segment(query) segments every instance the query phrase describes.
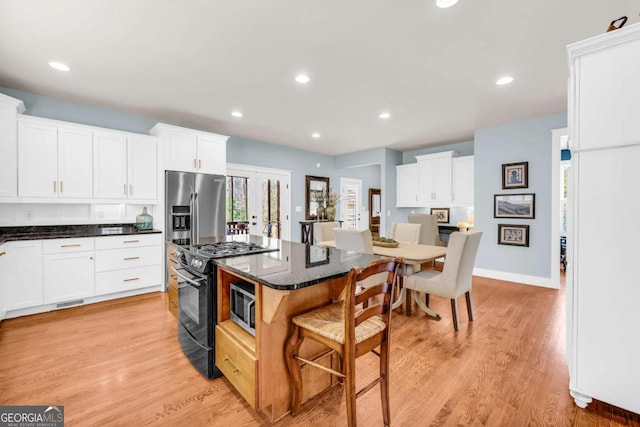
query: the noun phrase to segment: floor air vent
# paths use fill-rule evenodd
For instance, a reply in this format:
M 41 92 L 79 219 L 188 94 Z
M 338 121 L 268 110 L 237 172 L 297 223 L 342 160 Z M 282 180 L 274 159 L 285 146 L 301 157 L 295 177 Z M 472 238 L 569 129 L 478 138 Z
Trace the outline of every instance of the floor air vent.
M 75 305 L 83 304 L 84 302 L 84 300 L 80 299 L 81 300 L 77 300 L 60 303 L 56 304 L 56 308 L 63 308 Z

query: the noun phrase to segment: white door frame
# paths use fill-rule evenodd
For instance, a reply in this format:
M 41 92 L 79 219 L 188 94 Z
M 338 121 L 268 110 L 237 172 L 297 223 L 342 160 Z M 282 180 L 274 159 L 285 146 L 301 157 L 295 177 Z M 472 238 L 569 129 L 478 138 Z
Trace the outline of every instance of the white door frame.
M 269 168 L 247 165 L 231 163 L 227 163 L 227 175 L 242 176 L 253 178 L 252 182 L 257 182 L 258 175 L 272 175 L 279 178 L 282 184 L 281 191 L 281 231 L 280 240 L 291 240 L 291 170 L 286 170 Z M 249 197 L 256 197 L 257 192 L 261 191 L 257 187 L 249 190 Z M 249 212 L 248 215 L 254 214 L 258 216 L 259 212 Z M 252 209 L 256 209 L 257 205 L 253 202 Z
M 560 230 L 558 213 L 560 209 L 560 184 L 561 148 L 561 138 L 568 135 L 568 128 L 551 129 L 552 136 L 551 175 L 551 242 L 550 253 L 551 259 L 550 286 L 558 290 L 560 286 Z

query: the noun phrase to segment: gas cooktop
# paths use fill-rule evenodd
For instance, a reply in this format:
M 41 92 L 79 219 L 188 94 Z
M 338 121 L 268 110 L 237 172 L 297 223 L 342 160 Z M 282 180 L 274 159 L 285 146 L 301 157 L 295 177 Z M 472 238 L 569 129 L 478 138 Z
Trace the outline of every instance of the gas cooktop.
M 229 242 L 220 242 L 197 245 L 192 245 L 191 247 L 197 257 L 208 259 L 213 259 L 230 257 L 267 252 L 276 251 L 279 249 L 247 242 L 231 241 Z

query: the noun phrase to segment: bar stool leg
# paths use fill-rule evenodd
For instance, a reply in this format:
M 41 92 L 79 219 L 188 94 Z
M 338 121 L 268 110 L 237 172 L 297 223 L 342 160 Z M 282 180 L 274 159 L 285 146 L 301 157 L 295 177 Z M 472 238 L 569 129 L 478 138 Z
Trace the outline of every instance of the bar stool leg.
M 291 408 L 291 415 L 295 415 L 299 410 L 301 405 L 302 389 L 302 379 L 299 361 L 296 357 L 297 356 L 301 345 L 304 339 L 299 337 L 300 327 L 294 324 L 294 328 L 287 342 L 286 355 L 286 360 L 291 382 L 293 386 L 293 392 Z

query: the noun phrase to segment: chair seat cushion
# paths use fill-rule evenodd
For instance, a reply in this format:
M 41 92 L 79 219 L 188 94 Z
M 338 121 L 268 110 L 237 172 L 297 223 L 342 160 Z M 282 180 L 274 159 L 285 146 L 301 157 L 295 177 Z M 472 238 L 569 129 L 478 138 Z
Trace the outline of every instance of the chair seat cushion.
M 441 279 L 440 281 L 441 272 L 433 270 L 426 270 L 406 277 L 405 282 L 406 288 L 429 294 L 433 294 L 448 298 L 455 298 L 459 295 L 455 295 L 455 289 L 445 285 Z
M 345 331 L 344 308 L 343 302 L 339 302 L 293 317 L 292 322 L 297 325 L 341 344 L 345 344 Z M 359 343 L 377 334 L 386 328 L 385 323 L 377 316 L 373 316 L 356 327 L 355 332 L 356 343 Z

